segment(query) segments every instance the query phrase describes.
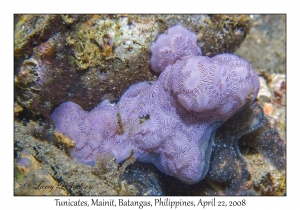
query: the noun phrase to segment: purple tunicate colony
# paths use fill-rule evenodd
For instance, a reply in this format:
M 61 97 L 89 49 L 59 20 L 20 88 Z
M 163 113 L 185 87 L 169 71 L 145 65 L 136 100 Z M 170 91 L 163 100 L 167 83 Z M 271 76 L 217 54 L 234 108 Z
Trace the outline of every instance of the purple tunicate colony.
M 69 149 L 70 155 L 81 163 L 94 165 L 98 153 L 109 153 L 115 156 L 117 162 L 121 162 L 130 156 L 132 149 L 138 160 L 152 163 L 162 172 L 176 177 L 186 183 L 193 184 L 204 178 L 208 170 L 213 135 L 215 130 L 235 113 L 254 101 L 259 89 L 259 83 L 257 75 L 248 62 L 243 59 L 231 54 L 223 54 L 210 58 L 202 55 L 200 48 L 196 45 L 197 35 L 179 25 L 169 29 L 167 34 L 159 35 L 157 41 L 152 44 L 151 49 L 152 54 L 151 65 L 153 70 L 161 73 L 156 83 L 143 82 L 132 85 L 123 95 L 117 104 L 113 104 L 106 100 L 89 112 L 85 111 L 79 106 L 72 102 L 64 103 L 54 110 L 51 116 L 57 131 L 63 133 L 76 142 L 76 147 Z

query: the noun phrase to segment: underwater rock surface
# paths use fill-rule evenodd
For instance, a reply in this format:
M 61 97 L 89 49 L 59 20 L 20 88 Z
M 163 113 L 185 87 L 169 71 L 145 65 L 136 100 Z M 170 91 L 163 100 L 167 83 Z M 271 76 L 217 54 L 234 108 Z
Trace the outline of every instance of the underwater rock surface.
M 216 130 L 209 169 L 206 177 L 201 181 L 194 185 L 187 185 L 182 183 L 174 178 L 160 176 L 159 179 L 163 184 L 161 185 L 164 195 L 281 195 L 285 194 L 286 172 L 286 147 L 285 140 L 281 138 L 276 130 L 272 126 L 267 116 L 264 115 L 263 106 L 258 102 L 255 103 L 243 110 L 243 114 L 237 114 L 227 121 L 221 127 Z
M 244 41 L 240 48 L 234 53 L 237 55 L 243 57 L 247 57 L 249 62 L 253 65 L 251 66 L 258 71 L 264 71 L 270 73 L 277 73 L 286 74 L 286 15 L 281 14 L 282 15 L 253 15 L 253 26 L 250 31 L 247 37 Z
M 162 71 L 157 81 L 151 85 L 147 82 L 138 83 L 131 86 L 123 95 L 117 104 L 112 104 L 105 100 L 90 112 L 83 111 L 80 106 L 72 102 L 64 103 L 54 110 L 51 116 L 55 126 L 55 130 L 74 140 L 77 146 L 69 149 L 70 155 L 81 163 L 95 165 L 97 154 L 104 153 L 112 154 L 119 163 L 125 160 L 133 149 L 138 160 L 152 163 L 164 173 L 174 176 L 187 183 L 192 184 L 200 181 L 207 174 L 212 142 L 209 140 L 215 129 L 234 114 L 252 103 L 256 97 L 259 89 L 259 83 L 257 75 L 246 60 L 230 54 L 221 54 L 210 58 L 202 55 L 200 48 L 196 46 L 197 35 L 179 25 L 169 29 L 167 34 L 161 34 L 151 47 L 151 67 L 156 71 Z
M 284 74 L 272 74 L 268 72 L 278 72 L 273 67 L 284 67 L 284 54 L 280 53 L 281 41 L 285 42 L 282 29 L 285 23 L 281 21 L 263 28 L 256 27 L 254 35 L 250 37 L 261 46 L 252 48 L 253 44 L 240 46 L 245 54 L 238 54 L 250 61 L 260 75 L 261 86 L 266 90 L 258 96 L 262 125 L 258 130 L 244 135 L 239 139 L 235 135 L 235 129 L 251 122 L 256 114 L 242 116 L 244 112 L 253 113 L 248 108 L 233 120 L 245 117 L 236 124 L 231 120 L 224 124 L 226 130 L 221 127 L 215 132 L 219 139 L 212 147 L 212 157 L 216 157 L 205 178 L 197 184 L 187 185 L 175 178 L 161 173 L 154 165 L 135 161 L 130 156 L 125 166 L 115 163 L 113 157 L 99 157 L 95 166 L 82 165 L 70 158 L 65 149 L 73 144 L 67 140 L 59 141 L 55 137 L 50 125 L 49 115 L 55 106 L 70 99 L 84 108 L 84 110 L 89 110 L 105 99 L 116 101 L 132 83 L 147 80 L 156 80 L 157 75 L 150 72 L 150 45 L 160 33 L 175 25 L 181 24 L 198 35 L 197 45 L 201 47 L 203 55 L 211 56 L 224 52 L 234 52 L 248 33 L 252 19 L 256 22 L 267 20 L 263 25 L 278 21 L 274 15 L 238 15 L 74 15 L 15 15 L 15 44 L 25 42 L 15 47 L 15 133 L 14 137 L 15 149 L 15 195 L 167 195 L 285 195 L 285 158 L 286 130 L 285 113 L 285 99 L 286 83 Z M 119 26 L 116 22 L 123 23 L 122 30 L 132 23 L 137 29 L 150 30 L 150 35 L 138 53 L 138 44 L 132 41 L 134 50 L 129 59 L 122 61 L 114 55 L 115 46 L 111 44 L 111 38 L 103 33 L 98 40 L 103 40 L 98 49 L 93 47 L 98 45 L 93 40 L 93 29 L 105 32 L 111 22 L 116 26 L 112 31 L 117 31 Z M 24 188 L 24 183 L 41 180 L 46 178 L 52 184 L 61 183 L 68 187 L 62 191 L 33 190 Z M 215 151 L 223 147 L 222 157 L 235 161 L 233 169 L 218 160 Z M 78 187 L 82 184 L 96 186 L 92 189 L 73 188 L 71 183 Z M 225 169 L 231 177 L 225 183 L 221 182 Z M 270 161 L 270 157 L 278 158 L 284 169 L 278 168 L 277 163 Z M 274 48 L 279 54 L 281 58 L 276 60 L 272 53 Z M 270 145 L 264 143 L 264 136 L 270 136 Z M 231 141 L 225 133 L 230 132 L 235 140 Z M 215 179 L 209 175 L 211 169 L 213 175 L 222 174 Z M 281 144 L 275 143 L 278 131 Z M 225 150 L 237 142 L 238 146 Z M 262 148 L 263 144 L 265 149 L 272 148 L 270 153 Z M 125 45 L 131 51 L 131 43 Z M 271 37 L 280 37 L 268 42 Z M 252 138 L 257 140 L 251 145 Z M 252 59 L 259 55 L 259 60 Z M 222 144 L 225 139 L 226 147 Z M 87 69 L 81 68 L 90 65 Z M 242 173 L 239 177 L 233 176 Z
M 78 104 L 85 110 L 90 110 L 106 98 L 110 101 L 117 101 L 130 85 L 138 82 L 156 80 L 157 75 L 150 71 L 150 46 L 158 34 L 162 33 L 172 26 L 180 24 L 195 32 L 197 36 L 197 45 L 201 47 L 204 55 L 211 56 L 224 52 L 231 53 L 237 48 L 244 39 L 249 31 L 251 24 L 251 20 L 248 15 L 122 15 L 15 15 L 15 22 L 15 98 L 22 106 L 26 107 L 32 112 L 48 118 L 53 108 L 63 102 L 72 101 Z
M 29 122 L 26 127 L 21 122 L 16 122 L 14 127 L 15 131 L 15 156 L 16 160 L 15 169 L 16 176 L 15 177 L 15 194 L 18 195 L 50 195 L 60 195 L 64 194 L 69 195 L 136 195 L 139 193 L 132 184 L 127 184 L 126 180 L 120 179 L 120 175 L 123 173 L 111 157 L 103 157 L 94 168 L 87 165 L 81 165 L 67 155 L 64 151 L 63 145 L 58 145 L 55 143 L 49 143 L 46 141 L 42 141 L 35 137 L 43 127 L 35 122 Z M 52 185 L 55 190 L 49 191 L 49 188 L 41 189 L 35 189 L 34 186 L 26 186 L 25 183 L 32 183 L 32 181 L 44 181 L 45 187 L 51 181 L 55 183 Z M 38 161 L 37 166 L 41 170 L 37 170 L 29 165 L 24 165 L 20 160 L 31 162 L 31 158 L 24 157 L 24 153 L 27 156 L 33 156 Z M 48 180 L 50 175 L 52 177 L 57 181 L 52 181 L 52 180 L 45 182 L 45 176 Z M 29 172 L 25 173 L 22 173 L 22 168 L 26 168 Z M 145 178 L 145 183 L 147 182 Z
M 94 168 L 88 165 L 82 165 L 68 156 L 65 152 L 62 145 L 58 146 L 57 143 L 50 143 L 40 140 L 35 137 L 42 126 L 34 122 L 30 122 L 25 126 L 19 122 L 15 122 L 15 155 L 17 163 L 15 167 L 20 168 L 20 163 L 25 158 L 23 154 L 32 155 L 39 161 L 39 165 L 43 170 L 43 176 L 49 174 L 60 183 L 67 185 L 65 194 L 70 195 L 180 195 L 283 195 L 286 191 L 285 187 L 286 179 L 285 175 L 286 159 L 286 145 L 284 140 L 279 138 L 275 128 L 272 128 L 268 118 L 259 104 L 257 102 L 243 111 L 243 115 L 235 115 L 216 131 L 214 144 L 212 150 L 212 156 L 207 176 L 203 180 L 196 184 L 192 185 L 185 184 L 173 177 L 165 175 L 152 165 L 139 162 L 136 162 L 128 166 L 126 171 L 119 175 L 118 170 L 113 159 L 101 158 Z M 39 194 L 42 192 L 29 192 L 20 187 L 34 178 L 23 174 L 15 169 L 16 177 L 15 193 L 27 193 L 27 195 Z M 88 185 L 95 186 L 92 190 L 88 189 L 76 189 L 71 187 L 72 182 L 76 187 L 82 183 Z M 251 127 L 255 120 L 255 128 Z M 36 171 L 32 174 L 36 176 Z M 52 195 L 62 195 L 53 193 Z M 46 189 L 45 194 L 49 193 Z

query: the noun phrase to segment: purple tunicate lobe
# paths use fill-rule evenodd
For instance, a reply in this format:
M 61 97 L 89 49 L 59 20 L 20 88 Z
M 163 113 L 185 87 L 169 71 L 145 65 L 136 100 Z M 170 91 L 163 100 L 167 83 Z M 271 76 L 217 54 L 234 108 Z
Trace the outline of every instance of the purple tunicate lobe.
M 162 172 L 175 177 L 186 183 L 191 184 L 198 182 L 204 178 L 208 170 L 213 135 L 215 130 L 234 114 L 253 102 L 257 95 L 259 88 L 259 83 L 257 75 L 248 62 L 243 59 L 231 54 L 223 54 L 210 58 L 202 55 L 201 50 L 197 45 L 197 35 L 179 25 L 169 29 L 167 34 L 161 34 L 151 46 L 151 66 L 154 71 L 161 73 L 156 83 L 143 82 L 132 85 L 123 95 L 117 104 L 113 104 L 106 100 L 89 112 L 85 111 L 79 106 L 72 102 L 66 102 L 57 107 L 51 115 L 56 130 L 66 135 L 76 142 L 76 147 L 69 149 L 70 155 L 81 163 L 94 165 L 98 153 L 109 153 L 115 156 L 117 162 L 121 162 L 128 158 L 132 150 L 138 160 L 152 163 Z

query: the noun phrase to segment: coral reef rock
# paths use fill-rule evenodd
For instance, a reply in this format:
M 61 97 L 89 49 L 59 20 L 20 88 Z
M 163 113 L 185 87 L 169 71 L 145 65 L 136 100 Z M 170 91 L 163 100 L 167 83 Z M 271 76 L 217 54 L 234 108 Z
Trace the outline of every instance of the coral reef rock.
M 175 25 L 181 24 L 191 30 L 196 32 L 198 45 L 202 48 L 203 55 L 211 56 L 225 52 L 232 53 L 239 46 L 246 36 L 250 28 L 251 20 L 249 15 L 125 15 L 120 14 L 116 15 L 15 15 L 15 85 L 15 98 L 18 103 L 32 112 L 48 118 L 54 107 L 66 101 L 72 101 L 78 104 L 85 110 L 90 110 L 104 100 L 117 101 L 130 85 L 143 81 L 156 80 L 157 75 L 151 72 L 149 59 L 150 55 L 150 46 L 158 34 Z
M 62 15 L 16 14 L 14 22 L 14 68 L 15 84 L 14 119 L 14 195 L 167 195 L 286 195 L 286 92 L 285 15 L 174 15 L 170 14 L 138 15 L 119 14 L 115 15 Z M 172 172 L 173 168 L 181 173 L 188 167 L 184 161 L 198 146 L 189 146 L 186 154 L 182 153 L 184 140 L 199 139 L 202 135 L 192 130 L 198 122 L 194 115 L 199 109 L 199 105 L 205 108 L 205 97 L 201 99 L 203 104 L 198 104 L 194 96 L 200 92 L 182 88 L 194 88 L 198 82 L 191 77 L 196 75 L 186 67 L 193 67 L 191 58 L 210 56 L 204 59 L 211 72 L 217 70 L 212 66 L 225 65 L 233 55 L 215 56 L 222 53 L 233 53 L 248 60 L 252 67 L 259 75 L 260 89 L 254 102 L 250 101 L 225 122 L 226 116 L 207 134 L 208 143 L 198 150 L 207 152 L 201 155 L 202 180 L 191 185 L 191 180 L 187 181 Z M 86 121 L 80 121 L 75 117 L 67 117 L 80 131 L 80 142 L 53 127 L 50 116 L 56 106 L 71 100 L 85 117 Z M 179 24 L 188 29 L 181 34 L 186 35 L 195 46 L 186 45 L 185 39 L 174 47 L 174 40 L 166 39 L 162 44 L 164 57 L 160 58 L 159 48 L 156 43 L 173 33 L 170 28 Z M 77 157 L 79 161 L 73 159 L 76 148 L 82 148 L 87 156 L 92 148 L 97 148 L 87 159 L 93 159 L 94 166 L 82 163 L 81 157 Z M 232 76 L 224 81 L 220 75 L 206 93 L 221 94 L 225 83 L 232 80 Z M 103 106 L 114 111 L 103 120 L 96 116 L 92 120 L 91 115 L 107 112 L 96 109 Z M 185 76 L 176 81 L 177 86 L 169 82 L 180 75 L 175 72 L 176 67 L 185 70 Z M 156 161 L 156 165 L 165 158 L 167 161 L 157 167 L 150 163 L 157 154 L 161 155 Z M 172 106 L 179 111 L 174 119 L 174 112 L 165 111 Z M 87 128 L 92 128 L 93 138 L 85 132 Z M 179 119 L 190 123 L 189 126 L 178 123 Z M 176 162 L 168 168 L 163 168 L 172 160 Z M 205 111 L 200 121 L 211 113 Z M 169 135 L 176 145 L 165 139 Z M 213 78 L 215 74 L 206 74 L 206 78 Z M 208 80 L 201 83 L 201 88 L 207 85 Z M 161 101 L 152 103 L 153 96 Z M 184 68 L 179 67 L 184 59 Z M 106 123 L 95 127 L 95 123 Z M 180 135 L 184 138 L 172 138 Z M 105 133 L 101 128 L 108 128 Z M 175 160 L 177 154 L 182 155 Z M 155 138 L 150 138 L 153 132 Z M 158 84 L 164 87 L 157 88 Z M 139 104 L 135 103 L 142 98 Z
M 212 154 L 210 160 L 208 173 L 204 179 L 195 185 L 188 185 L 181 182 L 172 177 L 167 177 L 160 175 L 159 178 L 164 195 L 285 195 L 286 189 L 286 146 L 285 141 L 281 138 L 276 130 L 272 125 L 268 116 L 264 114 L 263 107 L 259 102 L 254 102 L 252 105 L 246 108 L 240 113 L 236 114 L 217 129 L 213 140 Z
M 64 147 L 56 144 L 41 140 L 33 136 L 34 133 L 27 127 L 34 127 L 36 131 L 43 126 L 31 121 L 25 127 L 22 123 L 15 121 L 15 137 L 14 141 L 15 155 L 15 195 L 112 195 L 137 195 L 138 191 L 133 184 L 129 184 L 125 179 L 121 178 L 122 173 L 124 173 L 127 166 L 134 162 L 135 158 L 130 158 L 124 162 L 123 167 L 119 168 L 118 164 L 116 164 L 113 157 L 107 155 L 97 158 L 97 163 L 94 167 L 79 164 L 67 155 L 64 151 Z M 131 179 L 131 182 L 137 182 L 137 179 Z M 145 180 L 147 180 L 147 175 L 144 175 Z
M 118 162 L 122 162 L 130 155 L 130 151 L 134 150 L 135 155 L 139 160 L 152 163 L 163 172 L 176 177 L 184 182 L 191 184 L 198 182 L 205 177 L 208 170 L 212 143 L 211 136 L 217 128 L 234 114 L 252 103 L 256 97 L 259 89 L 259 83 L 258 76 L 246 60 L 230 54 L 221 54 L 210 58 L 202 55 L 200 48 L 196 45 L 197 35 L 179 25 L 169 29 L 167 34 L 160 35 L 157 40 L 151 47 L 152 54 L 151 61 L 151 66 L 154 71 L 163 71 L 155 83 L 142 82 L 131 86 L 123 95 L 117 104 L 113 104 L 106 100 L 101 103 L 90 112 L 85 111 L 78 105 L 72 102 L 64 103 L 54 110 L 51 116 L 57 131 L 67 136 L 76 142 L 76 148 L 69 148 L 70 155 L 78 161 L 87 164 L 94 165 L 98 154 L 103 153 L 113 154 Z
M 258 71 L 264 71 L 270 73 L 277 73 L 286 74 L 286 15 L 282 14 L 277 14 L 275 15 L 250 15 L 253 19 L 253 26 L 250 31 L 249 34 L 241 45 L 239 49 L 234 53 L 239 56 L 246 57 L 248 61 L 252 64 L 253 68 Z

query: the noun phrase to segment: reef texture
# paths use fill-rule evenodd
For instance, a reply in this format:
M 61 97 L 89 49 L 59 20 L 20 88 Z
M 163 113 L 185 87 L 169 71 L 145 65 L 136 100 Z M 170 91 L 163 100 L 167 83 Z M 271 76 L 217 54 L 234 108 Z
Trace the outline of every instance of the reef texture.
M 286 114 L 285 47 L 285 15 L 128 15 L 15 15 L 15 102 L 14 106 L 15 120 L 14 140 L 15 160 L 15 195 L 188 195 L 286 195 L 286 174 L 285 170 L 286 146 Z M 159 33 L 164 33 L 168 28 L 179 24 L 197 33 L 197 45 L 201 47 L 202 55 L 211 56 L 225 52 L 233 52 L 251 62 L 252 67 L 259 73 L 260 89 L 257 97 L 258 102 L 238 113 L 218 128 L 212 140 L 216 137 L 212 147 L 212 157 L 206 178 L 194 185 L 185 184 L 177 179 L 160 172 L 154 165 L 136 161 L 128 166 L 135 159 L 131 156 L 121 164 L 115 163 L 112 155 L 100 156 L 94 167 L 78 163 L 65 152 L 67 148 L 74 146 L 73 140 L 62 134 L 49 128 L 48 116 L 56 105 L 69 100 L 78 104 L 85 110 L 90 110 L 104 99 L 117 100 L 131 84 L 146 80 L 157 80 L 150 72 L 150 46 Z M 126 34 L 125 46 L 130 54 L 125 53 L 121 60 L 115 52 L 121 52 L 123 41 L 119 42 L 123 32 Z M 31 184 L 35 181 L 43 184 L 44 188 L 37 189 Z M 141 35 L 144 43 L 136 43 L 135 38 Z M 127 34 L 133 29 L 135 39 Z M 240 129 L 250 128 L 254 121 L 255 129 Z M 239 48 L 239 45 L 247 35 L 248 37 Z M 254 27 L 249 31 L 251 22 L 254 22 Z M 51 191 L 47 187 L 55 186 Z M 96 29 L 99 33 L 91 33 Z M 90 185 L 93 188 L 83 188 Z M 232 160 L 232 164 L 225 160 Z M 280 74 L 269 72 L 282 72 Z
M 171 177 L 164 177 L 160 176 L 159 179 L 163 183 L 162 188 L 164 195 L 284 195 L 286 191 L 286 146 L 285 139 L 282 139 L 270 121 L 268 116 L 264 114 L 263 106 L 259 102 L 255 102 L 250 106 L 244 109 L 242 114 L 237 114 L 224 123 L 224 125 L 216 130 L 212 149 L 212 153 L 209 165 L 209 170 L 205 178 L 195 185 L 186 185 Z
M 46 173 L 40 165 L 38 161 L 31 155 L 26 154 L 26 152 L 20 152 L 18 155 L 18 159 L 16 159 L 15 166 L 16 166 L 14 170 L 16 179 L 15 186 L 15 195 L 69 195 L 63 188 L 55 187 L 53 186 L 59 186 L 58 182 L 50 175 Z M 27 180 L 24 182 L 22 181 Z
M 156 75 L 151 72 L 149 59 L 150 55 L 150 45 L 160 33 L 175 25 L 180 24 L 197 33 L 197 43 L 202 49 L 203 55 L 212 56 L 223 52 L 232 53 L 244 39 L 249 31 L 251 24 L 250 15 L 120 15 L 15 15 L 15 43 L 14 47 L 15 85 L 15 100 L 29 111 L 44 116 L 47 120 L 53 108 L 63 102 L 72 101 L 78 104 L 85 110 L 90 110 L 104 100 L 117 101 L 130 85 L 142 81 L 156 80 Z
M 277 73 L 286 74 L 286 15 L 281 14 L 279 15 L 252 15 L 253 21 L 253 26 L 250 31 L 248 35 L 239 49 L 234 53 L 239 56 L 249 58 L 247 59 L 252 65 L 252 67 L 258 71 L 264 71 L 270 73 Z
M 56 143 L 48 143 L 37 138 L 40 137 L 43 126 L 30 120 L 25 126 L 19 122 L 15 122 L 15 138 L 14 142 L 15 154 L 15 195 L 104 195 L 142 195 L 146 190 L 137 189 L 131 184 L 127 184 L 126 180 L 120 178 L 121 175 L 125 170 L 128 165 L 135 161 L 133 157 L 124 162 L 123 167 L 120 167 L 115 163 L 113 158 L 107 155 L 99 158 L 96 164 L 93 168 L 87 165 L 81 165 L 67 155 L 64 151 L 64 146 Z M 144 180 L 144 186 L 148 181 L 147 176 Z M 47 137 L 51 140 L 51 135 Z
M 286 179 L 285 172 L 286 147 L 285 139 L 278 138 L 276 130 L 271 124 L 268 116 L 264 114 L 263 107 L 256 102 L 252 105 L 243 110 L 243 114 L 234 116 L 216 131 L 212 152 L 212 159 L 207 176 L 201 181 L 194 185 L 187 185 L 177 179 L 161 173 L 153 166 L 148 164 L 137 162 L 128 166 L 122 174 L 113 160 L 102 156 L 94 167 L 79 164 L 67 155 L 59 143 L 48 143 L 37 138 L 42 126 L 31 121 L 24 126 L 21 122 L 15 122 L 15 195 L 60 195 L 64 194 L 73 195 L 187 195 L 284 195 Z M 29 186 L 25 186 L 26 183 L 32 183 L 32 181 L 43 181 L 44 186 L 55 186 L 53 190 L 45 189 L 33 189 Z M 95 186 L 91 189 L 85 189 L 78 187 L 82 184 L 86 186 Z M 57 183 L 64 188 L 65 192 L 58 191 Z M 53 177 L 57 182 L 50 180 L 49 175 Z M 33 159 L 31 155 L 37 159 L 38 163 Z
M 203 179 L 208 170 L 212 141 L 209 141 L 215 129 L 237 112 L 253 102 L 257 95 L 259 88 L 259 83 L 257 75 L 248 62 L 241 58 L 228 54 L 221 54 L 211 58 L 202 55 L 200 48 L 196 45 L 197 35 L 179 25 L 169 29 L 167 33 L 159 36 L 157 40 L 151 47 L 151 66 L 154 71 L 163 71 L 155 83 L 142 82 L 131 86 L 123 95 L 117 104 L 113 104 L 106 100 L 89 112 L 85 111 L 75 103 L 69 102 L 64 103 L 54 110 L 51 116 L 55 126 L 55 130 L 67 136 L 76 142 L 76 147 L 68 149 L 71 156 L 82 163 L 94 165 L 98 154 L 113 154 L 118 163 L 124 161 L 133 149 L 138 160 L 152 163 L 164 173 L 174 176 L 187 183 L 193 184 Z

